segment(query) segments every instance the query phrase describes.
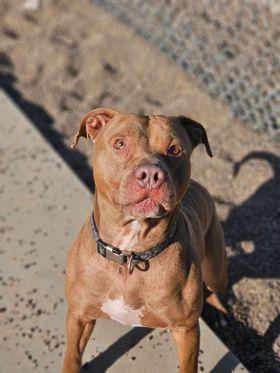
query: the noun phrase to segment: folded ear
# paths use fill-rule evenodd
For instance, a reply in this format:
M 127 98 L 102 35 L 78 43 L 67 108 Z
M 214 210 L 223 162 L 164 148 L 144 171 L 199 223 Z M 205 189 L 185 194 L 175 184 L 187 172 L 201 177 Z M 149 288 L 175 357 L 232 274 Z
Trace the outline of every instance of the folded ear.
M 198 144 L 203 143 L 206 149 L 207 153 L 210 157 L 214 157 L 213 156 L 208 140 L 207 134 L 205 128 L 199 123 L 195 121 L 190 118 L 182 116 L 180 116 L 176 118 L 179 122 L 184 127 L 188 134 L 190 139 L 194 149 Z
M 99 108 L 89 112 L 82 120 L 79 127 L 78 131 L 75 135 L 70 148 L 74 148 L 77 144 L 80 137 L 90 138 L 93 141 L 99 132 L 102 127 L 118 113 L 113 110 L 105 108 Z

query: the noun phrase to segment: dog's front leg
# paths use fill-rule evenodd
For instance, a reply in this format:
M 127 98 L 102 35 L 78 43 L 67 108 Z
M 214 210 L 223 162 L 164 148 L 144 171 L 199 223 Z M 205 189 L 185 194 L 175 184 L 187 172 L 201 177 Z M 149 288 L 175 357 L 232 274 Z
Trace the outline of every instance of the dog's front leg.
M 79 373 L 82 360 L 82 356 L 88 341 L 95 325 L 96 320 L 85 322 L 78 318 L 69 310 L 67 316 L 67 344 L 66 351 L 63 368 L 63 373 Z
M 176 345 L 179 363 L 179 373 L 196 373 L 197 371 L 198 358 L 199 348 L 199 326 L 198 321 L 195 325 L 190 328 L 184 326 L 176 327 L 172 327 L 171 330 Z

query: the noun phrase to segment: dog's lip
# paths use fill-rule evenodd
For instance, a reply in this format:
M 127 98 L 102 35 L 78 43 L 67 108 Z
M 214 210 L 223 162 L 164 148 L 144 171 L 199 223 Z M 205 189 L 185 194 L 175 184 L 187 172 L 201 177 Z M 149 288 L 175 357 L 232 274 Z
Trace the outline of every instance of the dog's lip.
M 156 201 L 152 198 L 149 196 L 146 197 L 141 199 L 136 202 L 132 203 L 132 205 L 136 206 L 142 203 L 148 201 L 146 202 L 151 202 L 155 204 L 159 204 L 160 202 L 161 201 Z
M 175 194 L 173 190 L 170 190 L 166 184 L 165 186 L 155 189 L 150 190 L 146 189 L 126 191 L 126 193 L 124 194 L 112 196 L 111 201 L 115 207 L 122 210 L 141 209 L 141 205 L 147 204 L 153 204 L 155 208 L 161 206 L 166 210 L 170 210 L 174 202 Z M 122 197 L 124 198 L 117 198 Z
M 161 208 L 161 204 L 160 201 L 155 200 L 149 196 L 150 197 L 145 198 L 138 202 L 133 204 L 129 207 L 132 213 L 139 213 L 143 216 L 150 217 L 158 214 Z
M 146 200 L 152 200 L 152 199 L 147 193 L 147 195 L 143 197 L 138 199 L 139 200 L 130 201 L 126 203 L 122 203 L 115 201 L 113 202 L 117 205 L 118 205 L 122 207 L 125 207 L 134 206 Z

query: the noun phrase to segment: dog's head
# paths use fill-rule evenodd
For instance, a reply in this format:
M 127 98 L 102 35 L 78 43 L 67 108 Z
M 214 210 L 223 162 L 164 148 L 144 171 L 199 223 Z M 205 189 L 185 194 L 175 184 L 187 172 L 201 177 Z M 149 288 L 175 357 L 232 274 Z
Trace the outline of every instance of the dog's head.
M 93 168 L 94 179 L 97 192 L 113 205 L 136 218 L 160 217 L 172 211 L 182 198 L 188 187 L 191 173 L 190 157 L 193 150 L 198 144 L 203 143 L 209 156 L 212 156 L 205 129 L 202 125 L 187 117 L 143 116 L 126 113 L 121 113 L 110 109 L 100 108 L 88 113 L 83 119 L 73 141 L 72 148 L 76 145 L 80 136 L 92 139 L 94 145 Z

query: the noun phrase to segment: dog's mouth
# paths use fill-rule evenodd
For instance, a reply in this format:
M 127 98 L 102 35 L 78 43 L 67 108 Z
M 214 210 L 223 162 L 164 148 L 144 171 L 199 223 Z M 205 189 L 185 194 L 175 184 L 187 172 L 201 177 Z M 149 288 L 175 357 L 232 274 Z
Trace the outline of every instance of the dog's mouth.
M 163 216 L 171 210 L 173 205 L 171 196 L 167 195 L 161 196 L 153 195 L 153 193 L 145 193 L 145 195 L 135 200 L 126 201 L 125 203 L 116 203 L 118 206 L 131 215 L 135 217 L 146 218 L 154 218 Z
M 135 218 L 159 218 L 171 212 L 175 207 L 177 203 L 176 200 L 176 190 L 171 182 L 166 181 L 156 188 L 144 188 L 140 186 L 138 182 L 135 182 L 135 178 L 133 176 L 132 180 L 129 178 L 124 180 L 124 182 L 119 185 L 114 194 L 112 193 L 111 202 L 119 209 L 125 213 Z
M 133 215 L 137 214 L 138 216 L 149 217 L 155 217 L 159 215 L 162 210 L 164 210 L 162 206 L 159 201 L 152 200 L 149 196 L 137 202 L 130 205 L 130 210 Z

